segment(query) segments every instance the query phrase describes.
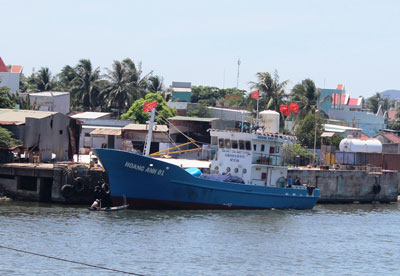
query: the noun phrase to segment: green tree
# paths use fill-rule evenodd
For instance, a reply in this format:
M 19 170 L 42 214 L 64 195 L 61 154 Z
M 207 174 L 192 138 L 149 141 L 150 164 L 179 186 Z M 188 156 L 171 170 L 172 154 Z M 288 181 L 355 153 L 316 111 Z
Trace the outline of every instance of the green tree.
M 0 108 L 12 108 L 14 107 L 14 103 L 13 102 L 10 98 L 9 94 L 9 88 L 7 87 L 0 87 Z
M 148 90 L 148 78 L 152 75 L 152 71 L 142 77 L 142 71 L 141 67 L 142 67 L 140 61 L 137 66 L 132 59 L 128 58 L 127 58 L 122 61 L 122 62 L 128 73 L 128 80 L 134 96 L 134 100 L 140 99 L 141 98 L 145 96 Z
M 112 66 L 112 70 L 108 69 L 108 73 L 106 77 L 109 81 L 108 85 L 100 92 L 100 97 L 104 99 L 103 106 L 108 110 L 114 108 L 124 112 L 132 105 L 134 95 L 133 95 L 130 84 L 130 79 L 129 72 L 126 66 L 123 62 L 118 61 L 114 61 Z
M 281 104 L 285 103 L 287 97 L 285 93 L 285 88 L 289 81 L 287 80 L 280 82 L 278 73 L 276 70 L 272 76 L 269 72 L 259 72 L 256 74 L 257 82 L 250 82 L 250 85 L 253 90 L 259 90 L 260 96 L 259 102 L 259 106 L 260 110 L 267 109 L 274 110 L 278 112 Z M 254 109 L 256 109 L 256 101 L 251 99 L 249 94 L 249 100 L 250 106 Z
M 299 144 L 295 144 L 291 145 L 287 145 L 283 146 L 282 151 L 283 149 L 283 154 L 284 160 L 286 164 L 296 164 L 296 157 L 298 156 L 304 158 L 309 158 L 313 156 L 314 155 L 310 152 L 303 146 Z
M 140 99 L 136 100 L 126 113 L 122 114 L 121 117 L 122 120 L 133 120 L 139 123 L 143 124 L 150 119 L 150 112 L 143 112 L 143 107 L 144 103 L 149 102 L 157 101 L 157 105 L 156 112 L 157 110 L 155 121 L 160 124 L 166 124 L 165 119 L 176 115 L 176 110 L 168 107 L 166 102 L 160 94 L 156 93 L 148 93 L 145 97 Z
M 209 110 L 206 105 L 200 104 L 196 104 L 198 105 L 188 107 L 187 112 L 187 116 L 192 117 L 208 118 L 211 117 L 211 114 Z
M 317 124 L 316 129 L 317 133 L 316 138 L 317 148 L 320 147 L 320 137 L 323 131 L 322 128 L 322 119 L 318 112 L 316 115 L 310 112 L 306 115 L 304 119 L 303 118 L 295 129 L 295 133 L 298 139 L 299 143 L 303 146 L 309 148 L 313 148 L 314 146 L 315 128 L 315 123 Z
M 297 103 L 299 106 L 299 113 L 295 116 L 295 120 L 299 121 L 305 118 L 309 113 L 314 111 L 319 100 L 321 94 L 321 90 L 316 87 L 314 82 L 310 79 L 304 79 L 301 84 L 294 85 L 290 94 L 290 101 Z
M 148 88 L 149 92 L 155 93 L 153 92 L 161 93 L 163 90 L 163 79 L 161 76 L 157 76 L 157 75 L 155 76 L 150 76 L 148 79 Z
M 12 133 L 6 129 L 2 127 L 0 127 L 0 148 L 8 148 L 17 146 L 22 144 L 22 142 L 14 138 Z
M 94 110 L 99 104 L 98 96 L 101 89 L 101 84 L 100 69 L 98 68 L 93 69 L 92 65 L 90 60 L 86 59 L 81 59 L 78 63 L 74 68 L 68 65 L 63 68 L 58 76 L 59 80 L 60 87 L 64 90 L 69 90 L 71 93 L 71 105 L 76 109 L 82 109 L 86 111 Z
M 225 92 L 216 87 L 206 86 L 193 86 L 192 89 L 191 98 L 191 102 L 194 103 L 200 103 L 206 106 L 216 106 L 217 100 L 222 99 L 225 97 Z
M 224 98 L 220 98 L 217 103 L 221 106 L 228 107 L 247 107 L 247 100 L 246 96 L 247 92 L 244 90 L 240 90 L 236 88 L 229 88 L 225 89 L 221 89 L 220 91 L 221 95 L 225 95 Z

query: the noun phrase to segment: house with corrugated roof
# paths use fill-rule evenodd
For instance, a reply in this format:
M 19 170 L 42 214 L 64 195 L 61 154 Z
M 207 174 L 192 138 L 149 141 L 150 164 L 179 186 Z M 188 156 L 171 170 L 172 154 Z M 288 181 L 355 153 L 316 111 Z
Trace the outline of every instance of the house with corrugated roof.
M 0 87 L 5 87 L 9 88 L 9 92 L 11 93 L 15 93 L 19 90 L 20 76 L 22 72 L 23 66 L 19 65 L 13 65 L 7 66 L 4 62 L 0 56 Z
M 73 160 L 73 156 L 77 151 L 79 147 L 79 140 L 80 126 L 77 121 L 61 113 L 57 112 L 27 110 L 5 109 L 0 109 L 0 126 L 7 129 L 13 133 L 15 138 L 22 141 L 27 154 L 31 157 L 34 155 L 40 156 L 40 160 L 44 162 L 53 160 L 58 161 L 62 161 Z

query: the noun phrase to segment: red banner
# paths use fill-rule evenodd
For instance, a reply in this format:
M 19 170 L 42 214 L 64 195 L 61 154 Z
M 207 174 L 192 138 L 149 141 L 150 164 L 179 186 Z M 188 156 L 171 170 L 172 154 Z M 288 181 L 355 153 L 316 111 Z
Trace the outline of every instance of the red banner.
M 280 108 L 280 112 L 285 116 L 289 116 L 290 114 L 290 110 L 288 106 L 289 105 L 281 105 Z
M 260 98 L 259 97 L 259 90 L 255 90 L 257 91 L 252 91 L 251 94 L 251 98 L 256 99 Z
M 157 101 L 152 101 L 154 102 L 148 102 L 144 103 L 143 108 L 143 112 L 151 112 L 153 108 L 156 108 L 157 106 Z
M 297 103 L 290 103 L 289 106 L 290 111 L 294 113 L 298 113 L 299 111 L 299 107 Z

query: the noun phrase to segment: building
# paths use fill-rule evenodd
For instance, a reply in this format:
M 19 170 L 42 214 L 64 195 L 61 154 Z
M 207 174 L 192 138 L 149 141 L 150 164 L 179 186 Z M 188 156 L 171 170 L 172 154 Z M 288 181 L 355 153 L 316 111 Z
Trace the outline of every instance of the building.
M 90 152 L 92 148 L 106 148 L 123 149 L 122 128 L 130 124 L 134 123 L 134 121 L 122 120 L 118 120 L 110 119 L 112 113 L 100 112 L 85 112 L 77 114 L 70 117 L 79 120 L 82 124 L 82 129 L 81 134 L 79 139 L 80 149 L 80 154 L 86 154 Z
M 11 93 L 15 93 L 19 90 L 20 76 L 22 72 L 23 66 L 19 65 L 12 65 L 8 68 L 3 61 L 0 56 L 0 87 L 5 87 L 9 88 L 9 92 Z
M 129 124 L 122 128 L 123 149 L 125 150 L 143 152 L 144 146 L 149 129 L 149 126 L 146 124 Z M 168 131 L 168 126 L 164 125 L 154 125 L 153 127 L 151 144 L 150 149 L 150 153 L 156 152 L 160 150 L 160 143 L 167 143 L 171 142 Z
M 40 156 L 40 160 L 44 162 L 53 160 L 58 161 L 63 161 L 72 160 L 73 156 L 77 151 L 79 144 L 78 140 L 80 131 L 80 126 L 77 121 L 61 113 L 57 112 L 5 109 L 0 109 L 0 125 L 13 133 L 15 138 L 21 140 L 30 158 L 36 155 Z
M 329 115 L 329 119 L 343 121 L 354 127 L 359 128 L 367 135 L 371 137 L 378 133 L 380 129 L 386 128 L 385 120 L 385 116 L 381 111 L 381 109 L 375 114 L 369 112 L 362 109 L 363 99 L 362 97 L 352 98 L 347 94 L 345 92 L 342 85 L 338 85 L 337 89 L 321 89 L 321 101 L 318 105 L 318 108 L 322 110 Z
M 47 92 L 30 93 L 29 96 L 31 107 L 35 106 L 39 108 L 39 110 L 44 111 L 48 111 L 59 112 L 63 114 L 68 114 L 70 111 L 70 93 L 68 92 L 46 91 Z
M 171 91 L 172 89 L 172 96 L 171 101 L 174 102 L 190 102 L 191 98 L 191 83 L 189 82 L 172 82 Z

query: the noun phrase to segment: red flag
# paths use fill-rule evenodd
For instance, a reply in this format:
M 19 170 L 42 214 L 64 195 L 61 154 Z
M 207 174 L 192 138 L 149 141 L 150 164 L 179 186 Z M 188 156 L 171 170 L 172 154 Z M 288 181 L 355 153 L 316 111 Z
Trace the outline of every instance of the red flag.
M 280 108 L 280 112 L 285 116 L 289 116 L 290 114 L 290 110 L 288 106 L 289 105 L 281 105 Z
M 143 108 L 143 112 L 151 112 L 153 108 L 156 108 L 157 106 L 157 101 L 152 101 L 154 102 L 148 102 L 144 103 Z
M 290 111 L 294 113 L 298 113 L 299 111 L 299 107 L 297 103 L 290 103 L 289 106 Z
M 259 90 L 255 90 L 257 91 L 252 91 L 251 94 L 251 98 L 256 99 L 260 98 L 259 97 Z

